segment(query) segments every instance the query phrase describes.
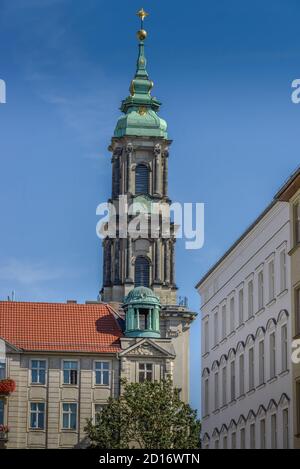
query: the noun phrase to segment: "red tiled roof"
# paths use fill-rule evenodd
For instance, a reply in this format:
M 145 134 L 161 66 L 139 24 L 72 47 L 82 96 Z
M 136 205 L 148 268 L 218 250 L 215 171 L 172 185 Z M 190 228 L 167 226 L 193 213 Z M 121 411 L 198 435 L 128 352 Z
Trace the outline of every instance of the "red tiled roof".
M 74 304 L 40 303 L 0 302 L 0 337 L 16 347 L 28 351 L 60 351 L 98 353 L 115 353 L 120 351 L 119 337 L 122 337 L 122 332 L 109 306 L 104 304 L 88 304 L 84 305 Z

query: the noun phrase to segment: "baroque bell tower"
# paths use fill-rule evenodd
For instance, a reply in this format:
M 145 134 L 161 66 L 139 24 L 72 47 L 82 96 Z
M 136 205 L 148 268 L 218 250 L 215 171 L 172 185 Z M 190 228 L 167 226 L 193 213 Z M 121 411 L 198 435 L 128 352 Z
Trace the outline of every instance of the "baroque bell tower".
M 187 403 L 189 399 L 189 348 L 190 326 L 197 315 L 185 306 L 177 305 L 175 275 L 175 246 L 177 225 L 170 221 L 170 211 L 171 201 L 168 195 L 168 172 L 169 150 L 171 142 L 168 138 L 166 122 L 158 114 L 161 104 L 151 93 L 154 85 L 148 76 L 145 52 L 145 41 L 148 33 L 144 30 L 144 18 L 149 15 L 142 9 L 137 13 L 141 20 L 141 28 L 138 32 L 138 55 L 136 73 L 130 85 L 130 95 L 122 102 L 121 109 L 123 114 L 118 120 L 109 150 L 112 154 L 112 194 L 109 200 L 114 209 L 109 219 L 115 221 L 116 232 L 107 234 L 103 241 L 103 279 L 102 300 L 111 305 L 123 322 L 123 330 L 124 336 L 120 339 L 122 352 L 119 353 L 121 376 L 131 382 L 147 379 L 154 380 L 164 379 L 169 376 L 181 393 L 181 398 Z M 132 232 L 129 227 L 130 222 L 135 221 L 135 211 L 123 212 L 121 200 L 127 200 L 127 207 L 138 206 L 143 219 L 148 221 L 146 228 Z M 158 212 L 154 231 L 152 228 L 153 206 L 164 208 Z M 124 218 L 129 228 L 124 236 L 123 226 Z
M 141 20 L 141 28 L 138 32 L 138 55 L 136 73 L 130 85 L 130 95 L 122 102 L 121 109 L 123 114 L 118 120 L 109 150 L 112 154 L 112 192 L 110 202 L 115 206 L 117 220 L 119 216 L 119 204 L 120 196 L 127 196 L 127 204 L 139 203 L 147 210 L 154 202 L 169 207 L 171 202 L 168 196 L 168 172 L 169 150 L 171 142 L 168 138 L 166 121 L 159 116 L 160 102 L 151 95 L 154 84 L 149 78 L 145 53 L 145 41 L 148 33 L 144 30 L 144 21 L 148 14 L 142 9 L 138 14 Z M 160 299 L 161 304 L 170 305 L 176 304 L 175 262 L 175 247 L 174 224 L 171 223 L 169 236 L 162 236 L 162 230 L 160 226 L 155 237 L 148 233 L 143 233 L 138 237 L 127 236 L 126 240 L 118 235 L 113 238 L 107 237 L 103 242 L 103 250 L 104 254 L 102 299 L 106 302 L 122 302 L 124 298 L 134 287 L 143 286 L 151 288 Z

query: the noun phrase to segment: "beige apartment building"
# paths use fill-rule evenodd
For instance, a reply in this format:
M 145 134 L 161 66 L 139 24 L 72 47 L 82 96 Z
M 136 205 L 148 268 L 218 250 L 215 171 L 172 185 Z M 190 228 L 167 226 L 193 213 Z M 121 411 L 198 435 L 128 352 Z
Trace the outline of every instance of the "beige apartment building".
M 291 304 L 292 322 L 291 326 L 293 340 L 300 340 L 300 167 L 292 176 L 279 192 L 277 198 L 282 201 L 290 203 L 290 218 L 291 222 L 290 226 L 291 234 L 291 249 L 289 253 L 291 260 L 291 291 L 292 299 Z M 300 450 L 300 364 L 293 363 L 293 383 L 294 435 L 294 447 Z

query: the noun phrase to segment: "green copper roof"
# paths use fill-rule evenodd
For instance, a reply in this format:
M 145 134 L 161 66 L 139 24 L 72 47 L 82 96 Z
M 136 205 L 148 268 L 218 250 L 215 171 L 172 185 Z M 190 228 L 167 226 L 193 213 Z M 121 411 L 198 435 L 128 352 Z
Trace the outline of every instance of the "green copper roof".
M 135 76 L 130 85 L 130 95 L 122 102 L 121 109 L 124 115 L 119 118 L 117 124 L 114 134 L 115 137 L 121 137 L 126 135 L 156 137 L 168 138 L 167 131 L 167 125 L 166 121 L 160 118 L 157 113 L 161 104 L 156 98 L 151 96 L 151 91 L 153 87 L 153 83 L 149 78 L 146 68 L 147 63 L 145 55 L 144 44 L 144 40 L 140 39 L 139 44 L 139 51 L 137 63 L 137 68 Z
M 131 304 L 149 304 L 156 305 L 160 306 L 160 301 L 159 299 L 151 289 L 143 286 L 139 286 L 141 287 L 137 287 L 130 291 L 126 298 L 125 297 L 124 304 L 125 306 Z

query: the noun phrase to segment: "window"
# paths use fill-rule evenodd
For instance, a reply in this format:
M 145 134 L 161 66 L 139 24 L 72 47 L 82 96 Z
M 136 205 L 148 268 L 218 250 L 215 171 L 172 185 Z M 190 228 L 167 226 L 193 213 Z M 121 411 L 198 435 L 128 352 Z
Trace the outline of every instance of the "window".
M 236 449 L 236 432 L 234 432 L 232 433 L 231 442 L 231 449 Z
M 63 430 L 76 430 L 77 426 L 77 404 L 75 403 L 62 403 L 62 408 Z
M 255 449 L 255 425 L 253 422 L 250 426 L 250 449 Z
M 296 325 L 296 334 L 299 335 L 300 333 L 300 288 L 297 288 L 295 292 L 295 307 Z
M 286 253 L 284 249 L 280 254 L 280 288 L 282 293 L 287 287 L 286 268 Z
M 242 325 L 244 321 L 244 293 L 242 288 L 239 292 L 239 325 Z
M 225 366 L 222 370 L 222 403 L 224 407 L 227 403 L 227 375 L 226 368 Z
M 271 302 L 275 297 L 275 274 L 274 261 L 272 260 L 269 264 L 269 301 Z
M 94 424 L 95 424 L 99 423 L 101 419 L 101 415 L 105 404 L 94 404 Z
M 223 305 L 222 308 L 222 339 L 225 339 L 226 337 L 227 332 L 226 323 L 226 305 Z
M 110 378 L 110 363 L 108 362 L 95 362 L 95 384 L 98 385 L 109 386 Z
M 276 340 L 275 333 L 272 333 L 270 336 L 270 379 L 274 378 L 276 375 Z
M 230 330 L 232 333 L 235 329 L 235 303 L 234 298 L 231 298 L 230 303 Z
M 284 409 L 283 412 L 283 448 L 285 449 L 289 449 L 289 414 L 288 409 Z
M 259 383 L 260 385 L 264 384 L 265 380 L 265 349 L 264 342 L 263 340 L 259 342 Z
M 45 404 L 43 403 L 30 403 L 30 428 L 36 430 L 43 430 L 45 427 Z
M 149 171 L 148 167 L 144 164 L 137 164 L 136 169 L 135 190 L 136 194 L 148 194 L 149 192 Z
M 241 449 L 245 449 L 246 447 L 245 429 L 246 428 L 242 428 L 240 431 L 240 447 Z
M 227 451 L 228 447 L 228 441 L 227 436 L 224 436 L 223 439 L 223 449 L 226 449 Z
M 273 414 L 271 417 L 271 445 L 272 449 L 277 449 L 277 419 L 276 414 Z
M 63 384 L 68 385 L 77 385 L 78 383 L 78 362 L 76 361 L 63 361 Z
M 214 345 L 216 346 L 218 343 L 218 338 L 219 340 L 218 335 L 219 335 L 218 332 L 218 312 L 217 310 L 214 314 Z
M 44 360 L 32 360 L 31 363 L 31 383 L 34 384 L 45 385 L 46 383 L 46 361 Z
M 263 271 L 260 271 L 258 275 L 258 309 L 261 310 L 264 306 L 264 278 Z
M 209 324 L 208 319 L 204 324 L 204 353 L 208 353 L 209 351 Z
M 150 263 L 148 259 L 142 256 L 138 256 L 136 259 L 135 264 L 135 287 L 143 286 L 148 287 L 150 286 Z
M 266 449 L 266 423 L 265 419 L 262 419 L 260 422 L 260 448 L 262 449 Z
M 283 325 L 281 329 L 281 341 L 282 361 L 282 371 L 286 371 L 288 368 L 288 344 L 287 329 L 287 325 Z
M 216 411 L 219 407 L 219 374 L 217 371 L 214 376 L 215 386 L 215 409 Z
M 219 440 L 215 440 L 215 449 L 217 449 L 218 451 L 219 447 Z
M 253 346 L 250 350 L 249 348 L 249 390 L 255 389 L 254 388 L 254 349 Z
M 140 363 L 139 366 L 139 381 L 140 383 L 146 381 L 152 381 L 153 379 L 153 365 L 150 363 Z
M 236 396 L 235 387 L 235 361 L 231 362 L 231 368 L 230 366 L 231 374 L 231 401 L 234 401 Z
M 245 379 L 244 360 L 244 355 L 240 355 L 239 360 L 239 390 L 240 396 L 244 395 L 245 391 Z
M 253 289 L 253 281 L 251 280 L 248 285 L 248 318 L 249 318 L 253 317 L 254 311 L 254 306 Z
M 297 417 L 296 415 L 297 423 L 297 433 L 299 436 L 300 432 L 300 381 L 296 382 L 296 407 Z
M 5 421 L 5 404 L 3 399 L 0 399 L 0 425 L 4 425 Z
M 300 203 L 298 202 L 294 207 L 294 217 L 295 235 L 295 244 L 299 244 L 300 242 Z
M 6 364 L 5 360 L 1 360 L 0 363 L 0 380 L 5 379 L 6 377 Z
M 204 383 L 204 413 L 206 417 L 209 413 L 209 379 L 207 378 Z

